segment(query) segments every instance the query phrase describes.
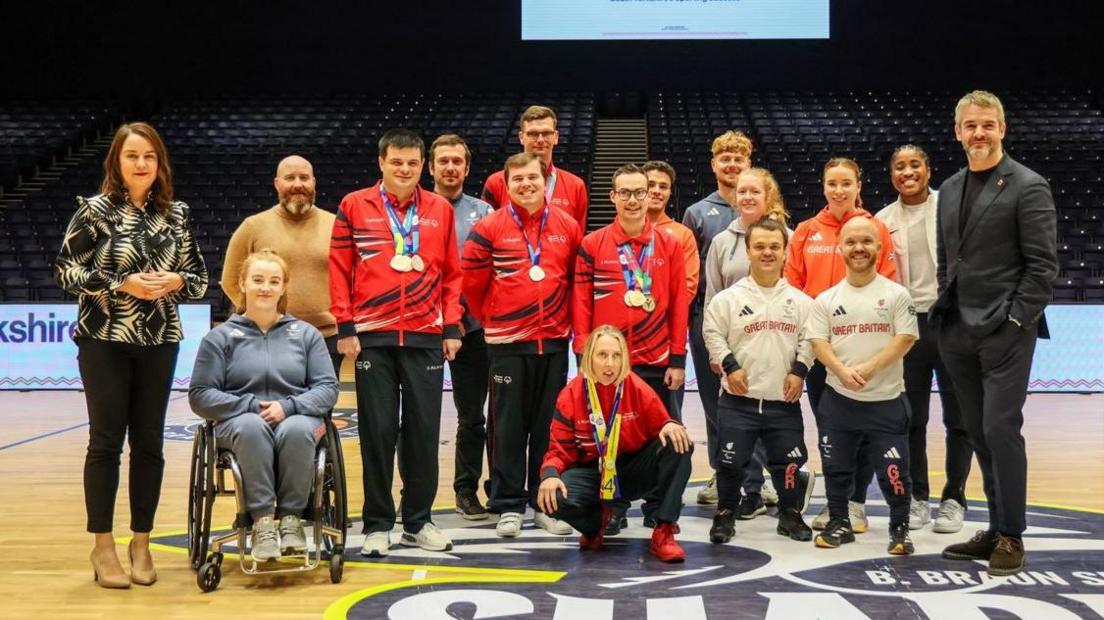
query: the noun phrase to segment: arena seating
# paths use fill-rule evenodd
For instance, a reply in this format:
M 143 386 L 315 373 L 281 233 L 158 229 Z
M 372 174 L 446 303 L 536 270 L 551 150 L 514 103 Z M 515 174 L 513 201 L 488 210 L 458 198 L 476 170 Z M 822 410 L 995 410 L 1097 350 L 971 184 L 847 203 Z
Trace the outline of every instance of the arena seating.
M 178 197 L 194 207 L 196 230 L 213 280 L 207 296 L 219 317 L 227 311 L 217 284 L 225 243 L 242 219 L 275 203 L 272 180 L 276 162 L 286 154 L 300 153 L 313 162 L 318 180 L 318 204 L 332 210 L 347 191 L 373 183 L 378 176 L 376 140 L 385 128 L 409 127 L 429 138 L 452 130 L 464 136 L 474 153 L 467 191 L 474 193 L 507 155 L 517 150 L 516 116 L 525 105 L 536 102 L 552 105 L 560 116 L 561 137 L 556 160 L 588 181 L 596 118 L 595 93 L 517 93 L 367 95 L 295 99 L 218 99 L 167 103 L 150 120 L 163 133 L 172 155 Z M 647 102 L 649 156 L 670 161 L 679 173 L 674 201 L 676 213 L 714 188 L 708 147 L 714 136 L 730 128 L 746 131 L 756 144 L 755 164 L 769 168 L 779 180 L 794 222 L 808 218 L 821 207 L 820 167 L 830 155 L 854 156 L 864 168 L 864 202 L 874 210 L 895 199 L 888 175 L 888 158 L 896 145 L 912 142 L 925 148 L 932 158 L 934 185 L 963 166 L 961 146 L 953 139 L 951 114 L 958 92 L 662 92 L 651 93 Z M 1104 124 L 1101 103 L 1091 91 L 1002 93 L 1011 125 L 1006 142 L 1009 153 L 1050 179 L 1058 207 L 1061 274 L 1054 289 L 1056 301 L 1104 303 Z M 0 211 L 0 301 L 62 300 L 65 296 L 53 283 L 51 268 L 76 196 L 96 192 L 102 173 L 102 153 L 94 153 L 59 169 L 58 177 Z M 105 134 L 125 113 L 101 102 L 0 104 L 0 163 L 9 151 L 31 166 L 24 175 L 75 149 L 98 132 Z M 423 183 L 431 185 L 427 168 Z

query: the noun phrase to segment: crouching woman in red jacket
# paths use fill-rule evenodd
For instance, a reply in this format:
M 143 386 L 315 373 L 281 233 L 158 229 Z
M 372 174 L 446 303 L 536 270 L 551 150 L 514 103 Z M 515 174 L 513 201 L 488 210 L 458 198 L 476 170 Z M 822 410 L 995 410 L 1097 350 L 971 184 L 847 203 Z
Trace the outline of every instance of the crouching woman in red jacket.
M 682 562 L 686 555 L 674 538 L 682 505 L 682 495 L 691 473 L 693 445 L 684 426 L 669 417 L 658 395 L 640 378 L 631 372 L 625 337 L 613 326 L 603 325 L 594 330 L 585 343 L 579 373 L 559 394 L 550 429 L 549 447 L 543 459 L 537 505 L 547 513 L 570 524 L 583 535 L 579 539 L 581 549 L 599 550 L 613 499 L 635 500 L 656 489 L 659 504 L 655 511 L 645 510 L 657 519 L 650 546 L 651 553 L 665 562 Z

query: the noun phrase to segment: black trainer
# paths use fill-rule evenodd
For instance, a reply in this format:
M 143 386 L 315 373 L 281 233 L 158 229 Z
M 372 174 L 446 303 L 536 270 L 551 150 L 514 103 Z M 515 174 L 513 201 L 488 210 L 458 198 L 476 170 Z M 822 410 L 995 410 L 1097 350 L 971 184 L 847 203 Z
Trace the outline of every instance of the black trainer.
M 643 523 L 644 527 L 648 528 L 653 529 L 655 528 L 657 524 L 655 518 L 646 514 L 643 518 Z
M 845 519 L 831 519 L 822 532 L 815 537 L 815 546 L 822 548 L 837 548 L 843 544 L 851 543 L 855 541 L 855 537 L 849 520 Z
M 994 550 L 996 542 L 996 533 L 980 530 L 968 541 L 947 546 L 942 553 L 943 559 L 960 560 L 983 560 L 988 561 Z
M 735 512 L 730 509 L 721 509 L 715 514 L 712 526 L 709 532 L 711 542 L 719 544 L 727 543 L 734 537 L 735 531 L 734 527 L 736 516 Z
M 623 514 L 619 514 L 615 509 L 606 526 L 604 534 L 605 537 L 615 536 L 619 534 L 621 530 L 628 527 L 628 522 L 627 517 Z
M 483 520 L 489 518 L 489 513 L 481 503 L 475 491 L 476 490 L 462 490 L 455 493 L 455 510 L 463 518 L 467 520 Z
M 737 515 L 740 520 L 749 520 L 766 513 L 766 508 L 760 493 L 747 493 L 742 497 L 737 510 Z
M 914 553 L 915 549 L 910 537 L 908 522 L 904 522 L 890 527 L 890 541 L 887 549 L 890 554 L 895 555 L 908 555 Z
M 812 538 L 812 530 L 804 521 L 801 514 L 794 508 L 783 508 L 780 513 L 778 525 L 776 530 L 779 535 L 786 536 L 795 541 L 810 541 Z
M 808 508 L 809 504 L 815 485 L 816 476 L 814 472 L 808 471 L 798 470 L 796 477 L 796 487 L 803 490 L 803 502 L 799 512 L 804 513 Z

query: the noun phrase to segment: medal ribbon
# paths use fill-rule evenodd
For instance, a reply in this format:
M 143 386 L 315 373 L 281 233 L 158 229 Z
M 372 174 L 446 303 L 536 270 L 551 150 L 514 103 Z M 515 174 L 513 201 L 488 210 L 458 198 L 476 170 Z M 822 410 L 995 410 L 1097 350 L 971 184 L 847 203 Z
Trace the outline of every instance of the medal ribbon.
M 415 190 L 413 203 L 408 209 L 403 222 L 400 221 L 394 207 L 389 199 L 386 191 L 381 182 L 380 192 L 385 208 L 389 216 L 389 222 L 394 241 L 396 256 L 401 255 L 412 256 L 416 255 L 419 247 L 419 225 L 417 217 L 417 190 Z
M 584 383 L 587 393 L 587 403 L 588 415 L 593 427 L 596 446 L 599 457 L 599 466 L 601 478 L 600 495 L 601 500 L 612 500 L 621 497 L 616 466 L 621 426 L 621 418 L 619 407 L 623 392 L 623 382 L 617 386 L 611 408 L 608 433 L 606 419 L 602 410 L 596 387 L 584 376 Z
M 655 236 L 654 229 L 648 244 L 642 247 L 639 255 L 634 255 L 630 241 L 618 246 L 619 260 L 627 290 L 638 290 L 645 295 L 650 295 L 652 287 L 651 266 L 654 250 L 654 242 Z
M 541 219 L 537 235 L 537 241 L 535 247 L 531 245 L 523 223 L 514 206 L 508 202 L 507 207 L 508 211 L 522 233 L 522 238 L 526 246 L 531 262 L 533 266 L 539 266 L 541 257 L 541 246 L 544 228 L 547 222 L 549 214 L 549 207 L 545 206 Z

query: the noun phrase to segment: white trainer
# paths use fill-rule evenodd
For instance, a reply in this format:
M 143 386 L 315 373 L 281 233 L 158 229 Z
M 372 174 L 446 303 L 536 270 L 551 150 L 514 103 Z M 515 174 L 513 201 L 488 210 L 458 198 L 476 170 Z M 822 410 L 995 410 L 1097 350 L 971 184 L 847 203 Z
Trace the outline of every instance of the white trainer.
M 414 534 L 404 531 L 400 540 L 400 544 L 404 546 L 418 547 L 424 550 L 441 552 L 452 550 L 452 541 L 436 526 L 432 523 L 426 523 L 417 534 Z
M 865 510 L 865 505 L 857 502 L 849 501 L 848 506 L 849 519 L 851 523 L 852 531 L 856 534 L 860 534 L 866 532 L 869 526 Z
M 716 486 L 716 474 L 714 474 L 705 486 L 699 490 L 696 500 L 699 505 L 716 505 L 718 502 L 718 494 Z
M 955 500 L 948 499 L 941 502 L 932 528 L 935 533 L 955 533 L 959 531 L 963 528 L 964 517 L 966 512 L 966 508 Z
M 931 522 L 931 508 L 929 502 L 925 500 L 920 500 L 913 498 L 910 505 L 909 520 L 909 530 L 921 530 L 925 525 Z
M 824 530 L 829 522 L 829 509 L 826 503 L 822 509 L 810 524 L 810 527 L 815 530 Z
M 366 535 L 360 552 L 362 556 L 369 557 L 384 557 L 388 555 L 391 543 L 390 540 L 389 532 L 385 531 L 372 532 Z
M 765 506 L 774 506 L 778 504 L 779 500 L 779 496 L 773 484 L 773 482 L 768 471 L 766 475 L 760 491 L 761 497 Z
M 507 538 L 511 538 L 518 537 L 521 533 L 523 514 L 515 512 L 505 512 L 500 515 L 495 531 L 497 536 Z
M 563 536 L 571 535 L 573 531 L 572 527 L 564 521 L 556 519 L 542 512 L 537 511 L 534 516 L 534 521 L 535 525 L 554 535 Z

